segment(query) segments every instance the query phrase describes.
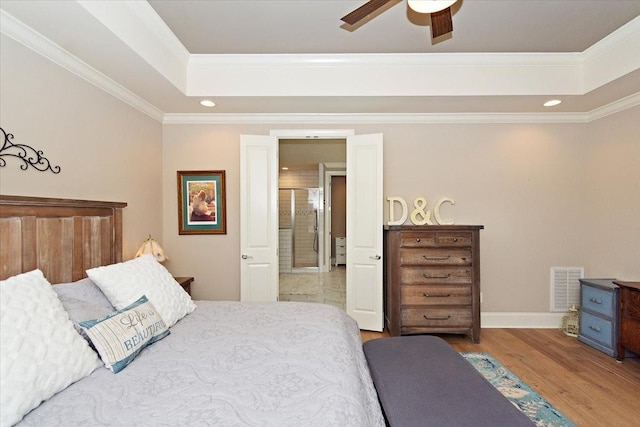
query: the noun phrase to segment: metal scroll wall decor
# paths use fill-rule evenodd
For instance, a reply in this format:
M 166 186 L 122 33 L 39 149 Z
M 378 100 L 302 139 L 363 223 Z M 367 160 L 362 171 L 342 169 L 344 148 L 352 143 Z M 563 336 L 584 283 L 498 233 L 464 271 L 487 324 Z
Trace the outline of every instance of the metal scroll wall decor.
M 48 170 L 55 174 L 59 174 L 61 170 L 60 166 L 51 166 L 50 162 L 47 158 L 43 156 L 43 151 L 35 149 L 25 144 L 15 144 L 10 141 L 15 137 L 12 133 L 7 133 L 4 129 L 0 127 L 4 141 L 1 149 L 0 150 L 0 167 L 4 167 L 6 163 L 5 157 L 14 157 L 20 159 L 24 163 L 19 167 L 23 170 L 27 170 L 30 166 L 39 171 L 45 172 Z

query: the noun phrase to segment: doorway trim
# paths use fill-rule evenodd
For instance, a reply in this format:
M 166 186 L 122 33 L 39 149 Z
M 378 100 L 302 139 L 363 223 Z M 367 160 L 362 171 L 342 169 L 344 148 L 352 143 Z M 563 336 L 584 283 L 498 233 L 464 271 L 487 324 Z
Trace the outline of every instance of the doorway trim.
M 279 155 L 278 150 L 278 140 L 287 138 L 308 139 L 315 138 L 331 138 L 346 139 L 347 147 L 347 174 L 353 171 L 355 180 L 349 180 L 357 187 L 349 189 L 349 184 L 347 191 L 358 195 L 362 194 L 367 197 L 358 197 L 352 210 L 348 201 L 347 234 L 347 314 L 351 315 L 362 329 L 382 331 L 383 325 L 382 246 L 382 235 L 376 237 L 382 225 L 382 172 L 383 156 L 382 133 L 355 135 L 355 130 L 271 130 L 269 136 L 249 135 L 241 135 L 241 184 L 248 168 L 242 159 L 243 151 L 249 140 L 256 140 L 264 143 L 275 150 L 273 161 L 277 167 Z M 378 217 L 368 221 L 354 221 L 356 217 L 367 216 L 367 205 L 373 205 L 371 190 L 367 185 L 375 182 L 374 198 L 380 205 L 375 204 Z M 262 234 L 278 234 L 277 220 L 275 224 L 268 223 Z M 267 202 L 274 199 L 277 212 L 277 184 L 277 178 L 271 180 L 270 188 L 276 192 Z M 273 249 L 276 259 L 271 270 L 277 277 L 279 268 L 277 257 L 278 246 Z M 365 164 L 376 164 L 377 175 L 371 176 L 371 172 Z M 241 275 L 241 295 L 244 291 L 245 281 Z M 278 292 L 278 279 L 270 288 Z M 249 206 L 241 203 L 242 213 Z M 254 257 L 246 254 L 241 258 L 248 259 Z M 241 241 L 241 252 L 245 246 Z M 243 194 L 240 200 L 245 201 Z M 264 191 L 265 195 L 272 192 Z M 244 217 L 241 222 L 245 225 Z
M 270 136 L 274 136 L 278 139 L 340 139 L 355 135 L 355 129 L 274 129 L 270 131 Z

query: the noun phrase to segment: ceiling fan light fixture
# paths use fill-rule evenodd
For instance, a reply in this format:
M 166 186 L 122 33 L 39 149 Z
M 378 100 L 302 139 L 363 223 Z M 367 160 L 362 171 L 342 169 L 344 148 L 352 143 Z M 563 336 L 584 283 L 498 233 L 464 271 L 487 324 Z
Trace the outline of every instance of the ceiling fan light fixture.
M 449 7 L 454 4 L 458 0 L 407 0 L 409 7 L 416 12 L 428 14 L 440 11 L 445 9 Z

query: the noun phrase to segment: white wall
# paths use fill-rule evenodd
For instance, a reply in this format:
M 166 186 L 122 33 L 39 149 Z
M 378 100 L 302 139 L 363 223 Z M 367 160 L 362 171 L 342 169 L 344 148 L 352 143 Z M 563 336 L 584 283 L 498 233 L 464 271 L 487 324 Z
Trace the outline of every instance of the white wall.
M 149 232 L 162 241 L 162 192 L 161 171 L 162 165 L 161 124 L 3 35 L 0 42 L 0 126 L 6 131 L 14 134 L 14 143 L 28 145 L 43 151 L 53 165 L 60 165 L 62 171 L 56 175 L 31 169 L 22 171 L 18 159 L 7 159 L 7 166 L 0 168 L 0 193 L 5 194 L 128 202 L 128 207 L 123 210 L 124 248 L 124 259 L 132 257 Z

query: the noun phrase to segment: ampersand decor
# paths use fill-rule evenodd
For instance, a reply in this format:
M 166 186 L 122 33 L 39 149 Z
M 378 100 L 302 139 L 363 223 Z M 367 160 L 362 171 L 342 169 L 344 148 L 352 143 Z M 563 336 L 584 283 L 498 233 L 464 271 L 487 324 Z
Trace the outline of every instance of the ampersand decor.
M 424 225 L 426 224 L 430 225 L 434 225 L 431 221 L 431 210 L 424 211 L 427 206 L 427 200 L 423 197 L 419 197 L 414 200 L 414 205 L 415 209 L 411 212 L 411 220 L 413 224 L 418 225 Z M 422 219 L 417 219 L 419 215 Z
M 0 167 L 6 166 L 6 162 L 5 157 L 14 157 L 24 162 L 19 166 L 23 170 L 27 170 L 31 166 L 36 170 L 44 172 L 48 170 L 57 175 L 61 170 L 60 166 L 56 166 L 52 167 L 49 160 L 43 156 L 43 151 L 35 149 L 27 145 L 21 144 L 14 144 L 10 141 L 14 138 L 13 134 L 5 132 L 3 128 L 0 127 L 3 137 L 3 144 L 0 150 Z

